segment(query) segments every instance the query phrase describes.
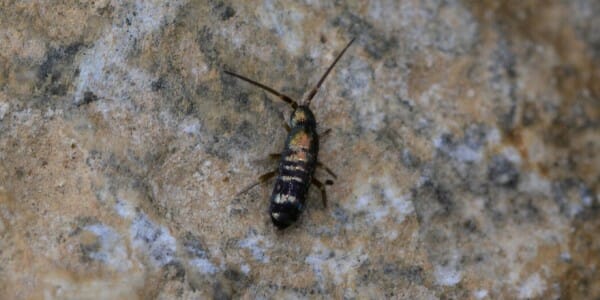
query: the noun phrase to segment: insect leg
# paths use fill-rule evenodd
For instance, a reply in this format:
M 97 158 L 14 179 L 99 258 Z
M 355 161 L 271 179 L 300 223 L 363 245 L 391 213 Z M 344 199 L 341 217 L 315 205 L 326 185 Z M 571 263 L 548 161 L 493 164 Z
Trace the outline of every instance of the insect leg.
M 257 185 L 258 185 L 267 181 L 276 175 L 277 175 L 278 171 L 279 170 L 275 170 L 264 174 L 260 176 L 256 182 L 254 182 L 246 187 L 236 195 L 236 197 L 240 195 L 245 193 Z
M 322 200 L 324 207 L 327 207 L 327 198 L 326 193 L 325 186 L 326 185 L 314 178 L 312 178 L 311 182 L 321 190 Z
M 272 159 L 280 160 L 279 159 L 281 158 L 281 154 L 279 153 L 271 153 L 270 155 L 269 153 L 269 158 Z
M 316 165 L 318 166 L 316 167 L 320 167 L 322 168 L 327 172 L 333 177 L 336 179 L 337 179 L 337 175 L 329 168 L 322 163 L 323 162 L 318 161 Z

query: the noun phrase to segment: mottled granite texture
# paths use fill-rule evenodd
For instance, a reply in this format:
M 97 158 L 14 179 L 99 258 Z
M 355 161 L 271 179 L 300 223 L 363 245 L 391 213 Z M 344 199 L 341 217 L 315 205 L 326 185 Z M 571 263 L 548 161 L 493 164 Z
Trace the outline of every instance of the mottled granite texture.
M 593 0 L 553 1 L 473 1 L 402 0 L 325 4 L 320 1 L 140 1 L 136 3 L 102 1 L 2 2 L 0 9 L 0 292 L 7 299 L 134 299 L 275 298 L 522 299 L 592 299 L 600 297 L 600 154 L 600 2 Z M 328 190 L 329 208 L 323 209 L 317 190 L 311 189 L 307 210 L 296 225 L 280 233 L 273 227 L 267 213 L 271 183 L 236 198 L 236 192 L 275 165 L 265 154 L 280 151 L 285 134 L 282 124 L 291 109 L 259 89 L 222 73 L 227 68 L 269 84 L 298 99 L 312 86 L 338 52 L 354 36 L 357 40 L 325 83 L 312 105 L 322 129 L 332 128 L 332 133 L 322 143 L 320 156 L 340 177 Z

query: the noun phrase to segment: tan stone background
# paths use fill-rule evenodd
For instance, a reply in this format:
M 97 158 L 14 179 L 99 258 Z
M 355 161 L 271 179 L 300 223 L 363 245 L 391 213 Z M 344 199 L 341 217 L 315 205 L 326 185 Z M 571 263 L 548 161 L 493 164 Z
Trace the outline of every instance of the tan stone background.
M 600 297 L 600 207 L 600 2 L 592 0 L 542 1 L 393 0 L 389 1 L 129 1 L 2 1 L 0 5 L 0 293 L 3 299 L 122 299 L 289 298 L 382 299 L 594 299 Z M 356 41 L 327 80 L 311 105 L 322 129 L 331 128 L 333 132 L 322 142 L 320 156 L 340 177 L 328 190 L 329 208 L 323 208 L 315 188 L 310 191 L 307 209 L 297 224 L 284 231 L 275 230 L 267 214 L 271 182 L 236 198 L 236 192 L 275 166 L 265 156 L 282 148 L 289 107 L 257 88 L 223 74 L 226 68 L 270 85 L 297 99 L 310 89 L 343 46 L 354 36 Z M 328 174 L 318 171 L 316 177 L 326 179 Z

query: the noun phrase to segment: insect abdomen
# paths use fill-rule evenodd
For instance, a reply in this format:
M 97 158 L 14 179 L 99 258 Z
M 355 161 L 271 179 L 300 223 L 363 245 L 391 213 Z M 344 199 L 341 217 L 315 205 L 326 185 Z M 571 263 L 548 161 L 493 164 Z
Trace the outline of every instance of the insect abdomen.
M 283 228 L 287 227 L 297 220 L 304 207 L 305 200 L 312 178 L 316 164 L 318 149 L 318 138 L 315 131 L 300 125 L 299 127 L 293 128 L 288 136 L 284 150 L 279 165 L 279 174 L 271 197 L 270 212 L 273 223 L 279 228 Z

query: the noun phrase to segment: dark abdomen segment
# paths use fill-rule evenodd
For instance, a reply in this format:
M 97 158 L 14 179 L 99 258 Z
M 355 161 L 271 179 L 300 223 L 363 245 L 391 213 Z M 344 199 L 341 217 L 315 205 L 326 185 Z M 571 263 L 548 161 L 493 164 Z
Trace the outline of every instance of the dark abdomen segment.
M 292 129 L 286 141 L 279 165 L 279 174 L 271 197 L 270 206 L 270 213 L 273 223 L 280 229 L 287 227 L 297 220 L 304 207 L 305 200 L 314 172 L 316 166 L 318 150 L 318 138 L 316 133 L 310 128 L 303 126 L 299 126 Z

